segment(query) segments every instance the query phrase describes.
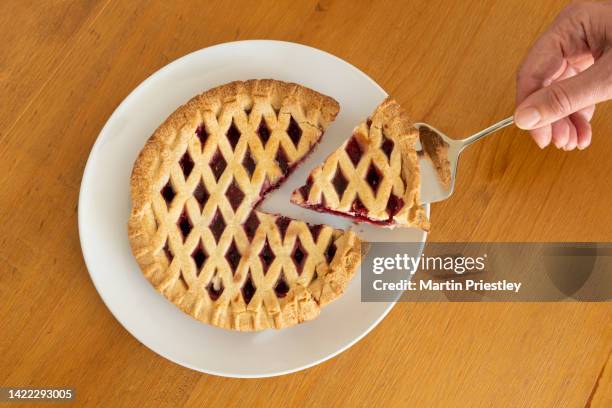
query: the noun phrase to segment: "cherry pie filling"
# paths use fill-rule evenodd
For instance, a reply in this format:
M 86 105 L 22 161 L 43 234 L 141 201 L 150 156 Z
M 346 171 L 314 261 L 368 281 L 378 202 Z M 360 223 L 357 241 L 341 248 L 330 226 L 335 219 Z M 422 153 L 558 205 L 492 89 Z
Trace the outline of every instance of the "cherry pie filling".
M 252 280 L 250 272 L 249 272 L 247 276 L 247 278 L 241 289 L 242 295 L 245 302 L 248 305 L 253 297 L 256 291 L 256 288 Z
M 294 247 L 292 254 L 292 258 L 296 267 L 298 275 L 302 274 L 304 264 L 308 254 L 301 244 L 299 238 L 297 238 Z
M 196 276 L 200 276 L 199 275 L 205 262 L 207 258 L 201 239 L 198 245 L 194 250 L 191 255 L 191 256 L 195 263 L 196 267 Z
M 225 231 L 226 225 L 225 220 L 218 208 L 209 225 L 209 227 L 217 243 L 218 243 L 223 232 Z
M 385 138 L 385 139 L 381 146 L 381 150 L 384 152 L 387 157 L 388 160 L 390 161 L 392 151 L 394 146 L 394 142 L 391 140 L 387 138 Z
M 204 206 L 208 199 L 209 198 L 209 194 L 202 180 L 201 179 L 199 183 L 196 187 L 193 193 L 194 198 L 195 198 L 199 205 L 201 211 L 203 210 Z
M 215 301 L 216 300 L 220 297 L 224 290 L 223 282 L 220 279 L 217 287 L 216 288 L 212 279 L 206 287 L 206 289 L 208 293 L 211 300 Z
M 178 226 L 181 232 L 183 238 L 183 242 L 186 240 L 193 227 L 192 223 L 188 215 L 186 210 L 184 209 L 177 223 Z
M 241 257 L 241 255 L 236 245 L 235 241 L 232 241 L 232 243 L 228 249 L 225 256 L 231 268 L 232 272 L 232 274 L 234 274 L 238 267 Z
M 195 164 L 194 163 L 188 151 L 186 151 L 180 160 L 179 163 L 180 166 L 184 175 L 185 179 L 187 179 L 191 173 Z
M 212 172 L 215 177 L 216 181 L 218 182 L 221 176 L 227 167 L 227 163 L 223 156 L 217 147 L 217 150 L 211 159 L 209 164 Z
M 283 298 L 286 296 L 290 289 L 288 283 L 287 283 L 283 273 L 281 273 L 277 282 L 274 287 L 274 289 L 275 293 L 278 298 Z
M 357 166 L 363 153 L 359 144 L 354 135 L 347 143 L 345 150 L 351 161 L 355 167 Z
M 226 191 L 226 195 L 228 199 L 233 210 L 236 211 L 244 199 L 245 195 L 242 191 L 238 184 L 237 184 L 235 178 Z
M 196 135 L 198 138 L 200 142 L 203 151 L 204 147 L 209 135 L 204 124 L 202 123 L 196 130 Z
M 174 198 L 176 194 L 174 190 L 170 181 L 170 179 L 162 189 L 161 192 L 160 192 L 165 201 L 168 208 L 170 208 L 171 203 Z
M 262 263 L 264 276 L 267 272 L 270 266 L 274 260 L 275 259 L 275 255 L 271 248 L 267 239 L 266 237 L 266 240 L 259 254 Z
M 249 216 L 245 221 L 243 224 L 243 228 L 248 239 L 251 241 L 255 235 L 257 229 L 260 224 L 259 218 L 258 217 L 254 211 L 252 211 L 249 215 Z
M 378 220 L 370 218 L 365 215 L 360 214 L 356 212 L 355 214 L 347 213 L 334 210 L 325 206 L 321 204 L 315 204 L 313 205 L 305 204 L 305 206 L 315 211 L 323 213 L 327 213 L 336 215 L 353 220 L 357 222 L 363 222 L 375 225 L 385 226 L 389 226 L 394 224 L 392 216 L 385 220 Z M 388 208 L 387 210 L 388 214 L 389 212 Z M 355 205 L 355 203 L 352 204 Z

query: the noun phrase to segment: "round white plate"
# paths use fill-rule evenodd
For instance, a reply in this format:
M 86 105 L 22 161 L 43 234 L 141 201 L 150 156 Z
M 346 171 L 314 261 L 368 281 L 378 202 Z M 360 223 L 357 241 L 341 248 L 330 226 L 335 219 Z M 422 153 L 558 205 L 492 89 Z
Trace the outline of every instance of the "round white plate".
M 85 169 L 79 197 L 79 229 L 83 255 L 94 284 L 105 303 L 122 325 L 143 344 L 162 356 L 178 364 L 207 373 L 232 377 L 263 377 L 285 374 L 313 366 L 347 349 L 374 328 L 390 310 L 394 303 L 364 303 L 360 301 L 360 277 L 356 276 L 343 296 L 325 308 L 317 319 L 289 329 L 249 333 L 232 332 L 205 325 L 184 314 L 156 291 L 143 276 L 130 251 L 127 236 L 126 225 L 130 211 L 129 178 L 135 158 L 149 136 L 172 111 L 195 95 L 215 86 L 235 80 L 255 78 L 271 78 L 299 83 L 336 98 L 341 106 L 341 113 L 325 135 L 321 144 L 312 157 L 293 174 L 287 182 L 296 185 L 305 180 L 309 170 L 351 134 L 353 127 L 369 114 L 387 94 L 373 80 L 347 62 L 324 52 L 303 45 L 273 41 L 244 41 L 223 44 L 197 51 L 172 62 L 145 80 L 119 105 L 102 130 L 92 150 Z M 424 242 L 427 234 L 416 230 L 406 230 L 390 240 Z

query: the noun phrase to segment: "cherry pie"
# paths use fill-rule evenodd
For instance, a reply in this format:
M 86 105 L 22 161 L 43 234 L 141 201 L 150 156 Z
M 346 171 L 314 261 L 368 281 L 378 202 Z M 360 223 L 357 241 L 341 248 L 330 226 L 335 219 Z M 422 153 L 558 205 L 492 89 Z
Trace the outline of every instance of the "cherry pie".
M 146 144 L 135 163 L 131 180 L 132 210 L 128 225 L 129 238 L 133 252 L 144 274 L 157 289 L 184 311 L 199 320 L 220 327 L 244 331 L 286 327 L 317 317 L 321 307 L 340 296 L 361 261 L 360 241 L 353 233 L 264 213 L 254 209 L 267 192 L 277 187 L 311 151 L 339 110 L 338 103 L 331 98 L 299 85 L 272 80 L 251 80 L 231 83 L 210 90 L 194 98 L 176 111 L 159 127 Z
M 349 217 L 357 221 L 362 221 L 384 226 L 418 227 L 425 230 L 430 229 L 424 208 L 419 199 L 420 189 L 420 177 L 419 164 L 415 146 L 419 133 L 408 118 L 406 113 L 395 100 L 387 98 L 376 109 L 370 118 L 355 128 L 352 137 L 326 159 L 324 163 L 313 170 L 304 185 L 294 192 L 291 199 L 296 204 L 319 211 L 333 213 Z

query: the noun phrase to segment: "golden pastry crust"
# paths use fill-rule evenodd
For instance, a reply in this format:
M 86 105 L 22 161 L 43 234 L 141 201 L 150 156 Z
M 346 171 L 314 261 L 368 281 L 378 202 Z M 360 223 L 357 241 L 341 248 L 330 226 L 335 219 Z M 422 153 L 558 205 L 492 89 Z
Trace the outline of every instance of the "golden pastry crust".
M 323 164 L 312 171 L 306 185 L 296 190 L 292 196 L 292 202 L 305 207 L 324 211 L 328 210 L 387 226 L 417 227 L 429 231 L 429 225 L 424 208 L 420 201 L 420 170 L 415 145 L 419 131 L 414 127 L 407 114 L 394 99 L 386 98 L 376 109 L 370 118 L 355 128 L 353 136 L 328 157 Z
M 337 101 L 300 85 L 272 80 L 250 80 L 222 85 L 195 97 L 171 114 L 146 143 L 135 162 L 131 179 L 132 210 L 128 224 L 128 234 L 133 253 L 143 273 L 156 289 L 185 312 L 199 320 L 219 327 L 245 331 L 287 327 L 317 317 L 321 307 L 340 295 L 354 274 L 360 262 L 360 242 L 354 233 L 339 231 L 327 226 L 312 226 L 302 222 L 254 210 L 262 195 L 279 184 L 314 147 L 339 110 Z

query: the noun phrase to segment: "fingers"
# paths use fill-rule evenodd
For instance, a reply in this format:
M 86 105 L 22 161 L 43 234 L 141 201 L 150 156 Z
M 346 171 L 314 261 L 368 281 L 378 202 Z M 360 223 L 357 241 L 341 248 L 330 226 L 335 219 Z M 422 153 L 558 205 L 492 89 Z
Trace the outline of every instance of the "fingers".
M 531 135 L 538 146 L 542 149 L 549 145 L 552 139 L 552 125 L 547 125 L 540 128 L 534 129 L 530 131 Z
M 592 66 L 581 73 L 567 79 L 553 83 L 549 86 L 542 88 L 526 97 L 516 109 L 514 117 L 516 125 L 523 129 L 534 129 L 551 124 L 580 110 L 588 108 L 597 103 L 612 98 L 612 54 L 608 54 Z
M 564 119 L 563 120 L 567 122 L 569 131 L 567 143 L 561 148 L 566 151 L 570 151 L 575 149 L 577 145 L 577 131 L 574 123 L 568 118 Z
M 594 106 L 593 106 L 577 112 L 552 124 L 536 129 L 530 131 L 533 138 L 541 149 L 552 143 L 558 148 L 567 151 L 573 150 L 577 148 L 581 150 L 585 149 L 590 145 L 592 137 L 592 130 L 590 122 L 594 111 Z
M 575 113 L 570 116 L 570 119 L 576 128 L 577 136 L 576 146 L 580 151 L 586 148 L 590 145 L 592 136 L 592 131 L 590 122 L 584 116 L 579 113 Z
M 552 124 L 552 142 L 558 149 L 562 148 L 568 144 L 570 140 L 571 127 L 574 126 L 570 124 L 568 119 L 562 119 Z M 574 135 L 575 133 L 575 127 L 574 129 Z

